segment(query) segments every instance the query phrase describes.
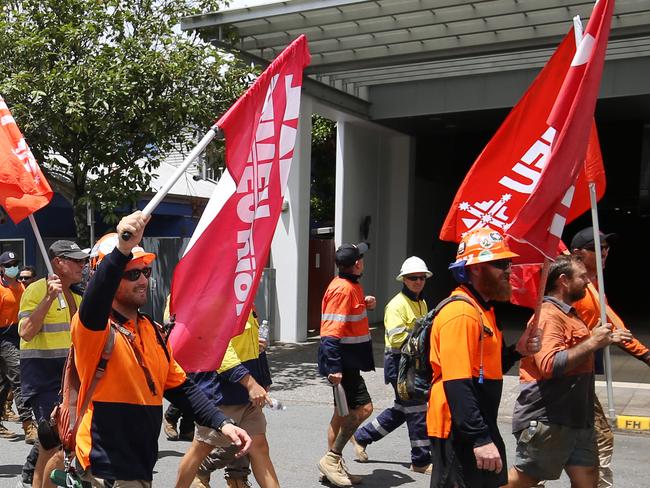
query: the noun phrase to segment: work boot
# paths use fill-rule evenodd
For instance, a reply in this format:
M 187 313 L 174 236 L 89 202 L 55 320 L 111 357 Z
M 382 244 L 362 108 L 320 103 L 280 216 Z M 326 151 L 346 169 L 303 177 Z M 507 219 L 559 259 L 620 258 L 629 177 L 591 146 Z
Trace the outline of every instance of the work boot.
M 18 422 L 20 421 L 20 417 L 15 413 L 14 412 L 12 408 L 12 402 L 8 400 L 5 405 L 4 412 L 3 410 L 2 416 L 2 420 L 5 420 L 11 422 Z
M 179 438 L 179 434 L 176 425 L 167 420 L 167 418 L 163 417 L 163 429 L 168 440 L 173 441 L 177 441 Z
M 207 473 L 199 471 L 195 477 L 189 488 L 210 488 L 210 483 L 209 485 L 210 477 L 210 473 Z
M 366 450 L 366 446 L 359 443 L 356 439 L 354 435 L 350 439 L 351 444 L 353 445 L 356 458 L 357 462 L 361 462 L 363 463 L 367 462 L 369 458 Z
M 361 484 L 363 479 L 362 476 L 351 474 L 343 458 L 341 458 L 341 462 L 343 469 L 344 469 L 353 485 Z
M 226 481 L 227 485 L 226 484 L 227 488 L 250 488 L 251 484 L 245 479 L 232 478 L 228 478 Z
M 34 444 L 38 437 L 37 428 L 33 421 L 29 419 L 22 422 L 22 424 L 25 436 L 25 442 L 30 445 Z
M 329 451 L 326 455 L 321 458 L 318 464 L 319 471 L 326 477 L 329 482 L 339 487 L 345 487 L 352 486 L 352 482 L 343 464 L 342 456 Z
M 409 468 L 414 472 L 430 475 L 431 475 L 432 471 L 432 464 L 430 464 L 423 466 L 416 466 L 412 464 Z
M 6 439 L 10 440 L 14 440 L 18 438 L 18 435 L 10 431 L 0 422 L 0 437 Z

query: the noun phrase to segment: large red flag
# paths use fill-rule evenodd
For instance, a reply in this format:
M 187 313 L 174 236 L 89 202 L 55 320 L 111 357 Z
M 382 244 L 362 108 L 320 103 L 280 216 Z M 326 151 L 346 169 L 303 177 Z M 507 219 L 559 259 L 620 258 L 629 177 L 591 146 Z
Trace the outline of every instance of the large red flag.
M 53 196 L 53 192 L 26 143 L 9 110 L 3 98 L 0 95 L 0 203 L 15 224 L 19 222 L 48 204 Z
M 601 79 L 614 4 L 614 0 L 600 0 L 595 5 L 584 35 L 568 69 L 548 120 L 549 127 L 545 140 L 548 144 L 547 159 L 534 190 L 512 222 L 507 234 L 518 241 L 532 246 L 550 260 L 555 258 L 559 241 L 574 197 L 576 181 L 583 166 L 592 127 L 592 122 Z
M 440 232 L 440 239 L 459 243 L 464 233 L 474 228 L 488 226 L 502 233 L 508 230 L 513 220 L 525 203 L 539 179 L 550 149 L 547 133 L 549 127 L 546 122 L 561 87 L 563 78 L 576 51 L 574 34 L 571 30 L 521 99 L 512 110 L 471 167 L 457 193 Z M 590 149 L 585 168 L 589 168 L 589 181 L 596 181 L 599 199 L 605 192 L 605 177 L 596 130 L 594 124 L 590 145 Z M 586 186 L 587 176 L 584 170 L 580 176 L 580 184 L 571 208 L 570 221 L 580 215 L 590 207 L 588 191 Z M 516 245 L 518 253 L 525 252 L 525 247 Z M 527 257 L 531 259 L 541 261 L 541 255 Z
M 186 371 L 213 371 L 220 365 L 229 340 L 243 331 L 269 251 L 282 206 L 297 132 L 303 69 L 310 61 L 306 38 L 302 34 L 277 57 L 252 86 L 217 122 L 225 135 L 227 168 L 209 202 L 181 260 L 174 271 L 171 296 L 171 313 L 175 314 L 176 323 L 170 338 L 176 358 Z

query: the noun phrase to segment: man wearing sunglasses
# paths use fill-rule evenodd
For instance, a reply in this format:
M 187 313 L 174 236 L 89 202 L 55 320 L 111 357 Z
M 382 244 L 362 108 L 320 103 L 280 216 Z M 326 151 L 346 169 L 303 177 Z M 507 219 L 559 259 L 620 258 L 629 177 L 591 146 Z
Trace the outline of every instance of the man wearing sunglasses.
M 459 486 L 489 488 L 505 485 L 507 481 L 505 446 L 497 425 L 497 419 L 504 374 L 520 357 L 540 351 L 539 332 L 527 329 L 516 344 L 505 347 L 501 328 L 497 325 L 492 301 L 508 302 L 512 292 L 510 282 L 511 260 L 519 255 L 511 251 L 500 233 L 488 228 L 481 228 L 467 232 L 459 244 L 455 261 L 449 267 L 454 277 L 460 284 L 450 295 L 459 297 L 441 308 L 431 326 L 430 355 L 433 378 L 427 413 L 427 428 L 431 443 L 433 470 L 431 488 L 453 488 Z
M 408 401 L 401 400 L 397 392 L 397 379 L 402 346 L 414 326 L 417 319 L 427 314 L 428 310 L 426 301 L 421 296 L 427 279 L 433 275 L 420 257 L 413 256 L 406 259 L 402 265 L 396 280 L 403 283 L 402 290 L 386 305 L 384 317 L 385 335 L 384 376 L 385 382 L 393 387 L 395 394 L 394 406 L 385 409 L 376 419 L 357 430 L 351 440 L 354 445 L 357 461 L 362 462 L 368 461 L 366 446 L 381 439 L 406 422 L 411 446 L 411 470 L 421 473 L 431 474 L 430 444 L 426 430 L 426 402 Z
M 147 301 L 151 265 L 156 256 L 139 247 L 148 218 L 138 211 L 123 218 L 117 226 L 117 234 L 111 234 L 99 240 L 92 252 L 95 270 L 88 283 L 79 313 L 74 317 L 71 330 L 75 361 L 82 385 L 90 385 L 108 340 L 113 338 L 114 346 L 107 360 L 105 371 L 92 392 L 76 436 L 76 459 L 82 478 L 96 486 L 137 486 L 142 488 L 151 487 L 154 466 L 158 457 L 158 439 L 161 428 L 163 396 L 183 410 L 192 412 L 198 424 L 212 427 L 240 448 L 238 455 L 245 455 L 251 443 L 250 437 L 215 407 L 187 376 L 174 359 L 158 325 L 138 311 Z M 132 236 L 127 240 L 122 237 L 126 231 Z
M 585 265 L 590 282 L 587 288 L 586 296 L 574 305 L 580 316 L 591 330 L 599 324 L 601 312 L 598 290 L 597 266 L 594 238 L 594 232 L 592 227 L 588 227 L 575 234 L 570 245 L 571 253 L 575 256 Z M 594 395 L 595 418 L 594 422 L 596 430 L 599 461 L 599 488 L 608 488 L 613 486 L 613 473 L 611 467 L 614 445 L 614 435 L 598 398 Z M 650 350 L 635 337 L 630 340 L 615 343 L 624 351 L 641 361 L 650 367 Z M 602 265 L 604 269 L 611 247 L 617 242 L 617 235 L 600 232 L 600 241 Z M 619 316 L 607 305 L 607 321 L 612 324 L 614 330 L 627 331 L 627 327 Z M 603 374 L 603 358 L 602 349 L 595 353 L 596 361 L 596 374 Z
M 19 307 L 24 288 L 17 278 L 20 263 L 17 255 L 12 251 L 6 251 L 0 255 L 0 410 L 3 415 L 6 409 L 7 399 L 13 388 L 19 419 L 22 423 L 25 434 L 25 439 L 28 444 L 33 444 L 36 439 L 36 430 L 31 419 L 31 411 L 25 403 L 21 392 L 18 317 Z M 17 435 L 10 431 L 0 423 L 0 437 L 11 439 L 16 439 Z M 7 412 L 13 413 L 9 402 Z
M 53 408 L 58 399 L 63 369 L 70 345 L 70 322 L 81 301 L 81 295 L 75 291 L 74 285 L 81 281 L 83 267 L 88 258 L 88 254 L 82 251 L 76 243 L 66 240 L 56 240 L 49 248 L 48 253 L 54 274 L 36 281 L 26 289 L 21 300 L 19 316 L 20 356 L 22 391 L 25 401 L 29 403 L 37 422 L 48 421 Z M 34 482 L 34 486 L 40 486 L 45 464 L 56 450 L 45 451 L 34 445 L 23 468 L 22 478 L 24 483 Z M 65 307 L 60 306 L 59 295 L 64 297 Z

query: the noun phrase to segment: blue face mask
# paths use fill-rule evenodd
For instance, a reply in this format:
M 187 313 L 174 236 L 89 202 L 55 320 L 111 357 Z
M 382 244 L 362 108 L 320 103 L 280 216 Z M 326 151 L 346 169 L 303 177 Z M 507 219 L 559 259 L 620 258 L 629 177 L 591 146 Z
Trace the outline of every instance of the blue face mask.
M 15 278 L 19 273 L 19 267 L 17 266 L 14 266 L 10 267 L 5 267 L 4 270 L 4 275 L 8 277 L 9 278 Z

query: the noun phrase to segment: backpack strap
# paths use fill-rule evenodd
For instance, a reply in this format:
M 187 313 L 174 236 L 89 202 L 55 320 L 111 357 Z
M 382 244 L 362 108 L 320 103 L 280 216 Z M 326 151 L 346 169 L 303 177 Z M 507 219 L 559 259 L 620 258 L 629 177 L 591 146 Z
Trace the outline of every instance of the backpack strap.
M 70 424 L 73 428 L 73 432 L 77 431 L 79 424 L 85 413 L 88 407 L 95 389 L 97 385 L 105 373 L 107 363 L 113 351 L 115 344 L 115 330 L 109 325 L 109 331 L 99 361 L 92 379 L 85 396 L 84 401 L 81 407 L 79 416 L 76 415 L 76 408 L 78 397 L 78 391 L 74 398 L 70 398 L 69 405 Z M 76 365 L 74 365 L 74 351 L 71 344 L 70 353 L 70 358 L 73 362 L 72 366 L 76 369 Z

